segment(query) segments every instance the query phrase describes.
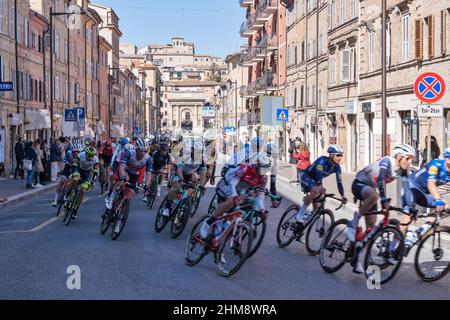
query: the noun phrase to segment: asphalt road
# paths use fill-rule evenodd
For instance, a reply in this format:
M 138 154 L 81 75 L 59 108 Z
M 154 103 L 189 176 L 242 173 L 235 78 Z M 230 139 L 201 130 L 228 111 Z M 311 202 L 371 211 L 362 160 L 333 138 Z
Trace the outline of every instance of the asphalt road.
M 450 299 L 450 275 L 435 284 L 423 283 L 415 274 L 410 256 L 404 263 L 396 278 L 378 290 L 368 290 L 364 277 L 353 273 L 348 265 L 338 272 L 331 275 L 322 271 L 317 257 L 308 256 L 303 244 L 296 242 L 286 249 L 277 247 L 275 231 L 279 216 L 299 195 L 292 186 L 279 182 L 279 192 L 286 197 L 280 209 L 271 209 L 268 231 L 263 244 L 254 257 L 247 261 L 240 271 L 231 278 L 222 278 L 216 272 L 211 254 L 194 268 L 184 265 L 184 253 L 186 237 L 193 225 L 206 211 L 214 189 L 209 187 L 197 214 L 190 222 L 183 235 L 177 240 L 171 239 L 168 229 L 157 235 L 154 230 L 155 207 L 152 213 L 146 209 L 138 195 L 133 201 L 129 219 L 123 233 L 118 241 L 112 241 L 109 235 L 101 236 L 99 230 L 104 203 L 97 190 L 90 194 L 90 198 L 80 209 L 78 221 L 68 227 L 54 217 L 55 210 L 50 206 L 53 193 L 46 193 L 37 200 L 31 200 L 0 211 L 0 299 L 204 299 L 416 299 Z M 79 266 L 81 271 L 81 290 L 71 290 L 67 288 L 67 268 L 73 265 Z

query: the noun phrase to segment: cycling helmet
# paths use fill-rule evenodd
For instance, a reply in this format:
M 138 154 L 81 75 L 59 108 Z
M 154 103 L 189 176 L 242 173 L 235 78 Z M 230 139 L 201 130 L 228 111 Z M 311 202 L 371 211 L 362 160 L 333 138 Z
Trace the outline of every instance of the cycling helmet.
M 450 148 L 446 148 L 444 151 L 444 158 L 450 158 Z
M 158 147 L 159 150 L 164 151 L 168 151 L 169 149 L 169 147 L 167 143 L 160 143 Z
M 344 149 L 339 145 L 332 145 L 328 148 L 327 152 L 332 155 L 342 155 L 344 153 Z
M 85 141 L 85 145 L 86 147 L 91 146 L 92 146 L 92 142 L 94 142 L 89 138 L 88 137 Z
M 137 150 L 147 150 L 149 147 L 149 145 L 147 141 L 143 139 L 138 139 L 137 141 L 136 139 L 135 145 Z
M 412 146 L 405 144 L 400 144 L 396 146 L 395 146 L 393 150 L 393 155 L 395 156 L 399 155 L 403 157 L 414 156 L 415 156 L 416 153 L 414 148 Z
M 132 144 L 128 143 L 124 146 L 124 150 L 126 151 L 130 151 L 135 149 L 135 146 Z
M 94 147 L 90 146 L 87 146 L 85 150 L 86 155 L 89 156 L 93 157 L 96 156 L 97 151 Z
M 78 152 L 82 152 L 84 150 L 84 146 L 82 144 L 78 143 L 74 144 L 73 143 L 71 147 L 72 151 Z
M 119 144 L 121 144 L 123 146 L 127 145 L 129 143 L 129 139 L 125 137 L 124 137 L 119 140 Z
M 78 138 L 74 138 L 76 139 L 73 139 L 72 143 L 75 144 L 82 144 L 82 143 L 81 139 Z

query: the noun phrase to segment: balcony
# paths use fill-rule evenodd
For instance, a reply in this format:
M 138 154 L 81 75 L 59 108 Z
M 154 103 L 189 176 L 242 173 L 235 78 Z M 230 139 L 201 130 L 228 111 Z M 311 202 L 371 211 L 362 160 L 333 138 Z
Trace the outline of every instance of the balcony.
M 245 21 L 241 24 L 240 33 L 241 37 L 249 37 L 253 35 L 254 33 L 254 31 L 250 31 L 248 26 L 248 22 L 246 21 Z
M 265 47 L 267 45 L 268 37 L 266 33 L 265 35 L 261 36 L 260 37 L 257 41 L 256 39 L 256 45 L 259 47 Z
M 253 66 L 253 62 L 251 62 L 251 58 L 248 52 L 242 52 L 240 56 L 239 63 L 240 66 L 247 67 L 251 67 Z
M 257 94 L 263 94 L 267 92 L 267 91 L 271 91 L 276 90 L 276 86 L 274 83 L 274 76 L 273 72 L 269 72 L 262 74 L 262 76 L 258 78 L 257 77 L 255 89 Z
M 247 7 L 252 5 L 254 0 L 239 0 L 240 7 Z
M 270 15 L 276 12 L 277 12 L 278 8 L 277 0 L 260 0 L 257 10 L 267 15 Z
M 266 56 L 264 52 L 264 48 L 256 47 L 252 48 L 251 47 L 248 51 L 248 57 L 250 61 L 252 64 L 264 61 L 265 56 Z
M 257 31 L 262 28 L 263 28 L 265 24 L 269 19 L 269 15 L 258 10 L 252 14 L 248 20 L 248 22 L 249 30 L 253 31 Z

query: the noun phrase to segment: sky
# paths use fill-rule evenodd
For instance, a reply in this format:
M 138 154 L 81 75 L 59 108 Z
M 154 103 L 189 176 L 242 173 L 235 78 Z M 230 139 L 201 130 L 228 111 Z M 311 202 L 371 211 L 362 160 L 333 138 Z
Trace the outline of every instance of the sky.
M 208 54 L 224 58 L 229 54 L 238 51 L 244 41 L 239 34 L 240 25 L 245 18 L 245 9 L 239 6 L 238 0 L 168 0 L 164 1 L 158 0 L 96 0 L 97 3 L 112 7 L 119 17 L 120 28 L 123 34 L 121 43 L 133 43 L 139 48 L 143 47 L 148 44 L 169 44 L 172 36 L 184 37 L 187 42 L 194 42 L 196 54 Z

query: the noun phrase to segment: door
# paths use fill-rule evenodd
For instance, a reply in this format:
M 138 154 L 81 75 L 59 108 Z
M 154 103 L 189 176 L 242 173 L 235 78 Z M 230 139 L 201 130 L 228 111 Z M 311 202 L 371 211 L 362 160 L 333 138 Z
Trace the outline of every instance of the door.
M 356 172 L 358 169 L 357 160 L 358 154 L 357 149 L 358 151 L 357 140 L 356 119 L 356 115 L 349 115 L 348 118 L 349 125 L 350 129 L 349 132 L 350 136 L 349 143 L 350 147 L 349 148 L 350 164 L 350 168 L 351 172 Z

